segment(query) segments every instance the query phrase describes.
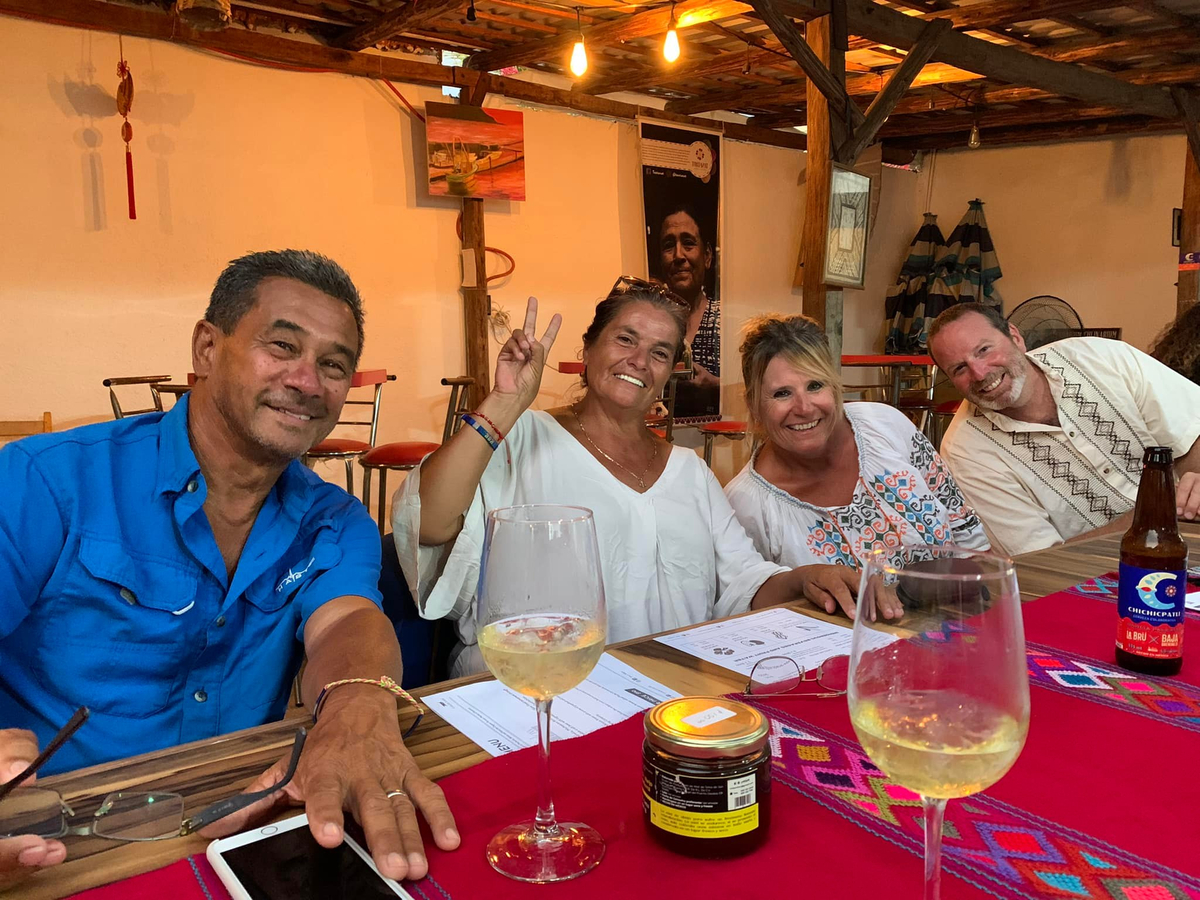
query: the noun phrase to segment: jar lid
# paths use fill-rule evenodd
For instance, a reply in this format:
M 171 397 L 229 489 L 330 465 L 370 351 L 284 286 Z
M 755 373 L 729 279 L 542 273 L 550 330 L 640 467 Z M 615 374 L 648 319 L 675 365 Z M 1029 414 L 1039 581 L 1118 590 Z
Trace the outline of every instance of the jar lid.
M 754 707 L 736 701 L 714 696 L 693 696 L 664 701 L 648 711 L 643 722 L 647 741 L 657 748 L 679 755 L 694 758 L 724 758 L 744 756 L 758 751 L 766 744 L 769 730 L 768 719 Z

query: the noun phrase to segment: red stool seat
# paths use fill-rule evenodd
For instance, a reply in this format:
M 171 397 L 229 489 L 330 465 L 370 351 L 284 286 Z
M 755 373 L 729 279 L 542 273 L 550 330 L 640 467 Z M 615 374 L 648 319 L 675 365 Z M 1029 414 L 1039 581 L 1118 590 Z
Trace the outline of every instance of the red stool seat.
M 333 438 L 322 441 L 310 449 L 306 455 L 313 457 L 318 457 L 324 455 L 333 455 L 361 453 L 371 449 L 370 443 L 358 440 Z
M 748 425 L 745 421 L 726 420 L 703 424 L 700 428 L 701 433 L 724 434 L 745 434 L 748 430 Z
M 940 415 L 954 415 L 961 406 L 962 400 L 956 399 L 940 403 L 935 407 L 935 411 Z
M 379 467 L 416 467 L 424 457 L 438 449 L 441 444 L 430 442 L 394 442 L 375 447 L 367 452 L 359 459 L 362 466 Z

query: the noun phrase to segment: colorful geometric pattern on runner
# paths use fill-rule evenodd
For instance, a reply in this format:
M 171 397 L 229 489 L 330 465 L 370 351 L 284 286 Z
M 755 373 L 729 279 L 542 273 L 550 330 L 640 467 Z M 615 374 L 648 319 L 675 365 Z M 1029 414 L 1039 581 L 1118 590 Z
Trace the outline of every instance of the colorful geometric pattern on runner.
M 1084 698 L 1195 732 L 1200 732 L 1200 688 L 1180 681 L 1130 672 L 1111 663 L 1062 652 L 1054 648 L 1034 643 L 1026 643 L 1030 683 L 1062 693 Z
M 1117 600 L 1118 580 L 1116 571 L 1086 581 L 1068 588 L 1065 592 L 1074 595 L 1094 598 L 1115 604 Z M 1200 610 L 1186 609 L 1185 618 L 1200 620 Z
M 1002 900 L 1043 900 L 1069 898 L 1084 900 L 1200 900 L 1200 881 L 982 794 L 948 803 L 943 834 L 943 870 Z M 880 837 L 919 856 L 923 854 L 923 815 L 918 795 L 890 781 L 854 742 L 819 728 L 776 708 L 756 703 L 772 720 L 771 743 L 775 780 Z

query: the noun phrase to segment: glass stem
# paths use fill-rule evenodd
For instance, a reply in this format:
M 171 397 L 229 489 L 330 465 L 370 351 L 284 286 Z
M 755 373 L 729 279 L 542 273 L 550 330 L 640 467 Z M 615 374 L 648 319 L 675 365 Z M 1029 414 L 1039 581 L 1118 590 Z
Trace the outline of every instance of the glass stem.
M 558 831 L 551 792 L 550 753 L 551 699 L 537 700 L 538 736 L 538 808 L 534 827 L 540 836 L 555 836 Z
M 925 854 L 924 900 L 939 900 L 940 891 L 942 837 L 944 814 L 947 800 L 922 796 L 922 800 L 924 814 Z

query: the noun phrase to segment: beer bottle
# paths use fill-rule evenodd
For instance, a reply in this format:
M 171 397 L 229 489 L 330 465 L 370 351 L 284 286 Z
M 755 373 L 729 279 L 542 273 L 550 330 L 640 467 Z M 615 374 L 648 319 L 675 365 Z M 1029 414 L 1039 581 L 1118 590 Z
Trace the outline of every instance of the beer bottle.
M 1174 675 L 1181 671 L 1188 550 L 1178 531 L 1175 485 L 1171 448 L 1150 447 L 1145 450 L 1143 471 L 1137 496 L 1132 526 L 1124 535 L 1121 545 L 1118 594 L 1119 618 L 1116 641 L 1116 662 L 1124 668 L 1151 675 Z

